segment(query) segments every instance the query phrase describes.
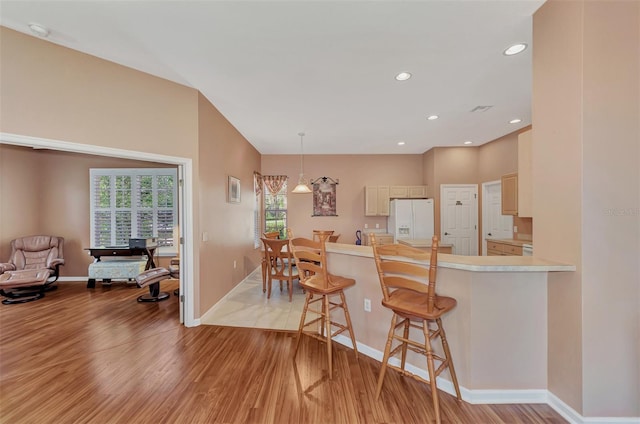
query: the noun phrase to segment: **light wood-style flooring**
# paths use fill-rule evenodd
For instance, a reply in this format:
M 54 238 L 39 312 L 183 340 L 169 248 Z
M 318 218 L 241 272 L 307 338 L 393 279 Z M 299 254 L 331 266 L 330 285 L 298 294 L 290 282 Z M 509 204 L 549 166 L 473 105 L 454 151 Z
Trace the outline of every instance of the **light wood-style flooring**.
M 116 283 L 107 288 L 86 289 L 83 283 L 61 282 L 57 291 L 49 292 L 42 300 L 20 305 L 0 305 L 0 423 L 280 423 L 430 423 L 433 419 L 429 386 L 388 371 L 380 401 L 376 401 L 374 391 L 380 363 L 361 354 L 358 362 L 350 349 L 335 343 L 333 380 L 328 380 L 325 345 L 308 337 L 303 338 L 297 361 L 293 363 L 291 356 L 296 338 L 294 332 L 203 325 L 187 329 L 178 323 L 178 297 L 155 304 L 138 304 L 135 298 L 146 291 L 134 286 Z M 441 391 L 443 423 L 561 423 L 566 422 L 547 405 L 469 405 Z M 172 292 L 177 286 L 177 281 L 162 283 L 162 290 Z

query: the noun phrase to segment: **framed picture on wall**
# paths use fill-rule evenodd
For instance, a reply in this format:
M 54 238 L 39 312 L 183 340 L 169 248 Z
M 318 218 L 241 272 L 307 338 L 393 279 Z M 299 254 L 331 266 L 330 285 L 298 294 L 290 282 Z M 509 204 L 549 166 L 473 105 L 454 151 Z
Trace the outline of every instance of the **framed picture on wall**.
M 240 203 L 241 199 L 241 190 L 240 179 L 229 175 L 228 180 L 228 203 Z
M 337 182 L 327 177 L 322 177 L 312 182 L 313 190 L 313 212 L 312 216 L 337 216 L 336 209 L 336 188 Z

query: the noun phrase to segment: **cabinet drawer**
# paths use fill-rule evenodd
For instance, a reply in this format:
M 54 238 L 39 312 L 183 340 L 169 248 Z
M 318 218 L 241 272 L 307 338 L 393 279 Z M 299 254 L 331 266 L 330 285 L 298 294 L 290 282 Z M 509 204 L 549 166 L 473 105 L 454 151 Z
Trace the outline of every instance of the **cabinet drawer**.
M 493 241 L 487 241 L 487 255 L 501 255 L 522 256 L 522 247 Z
M 503 251 L 505 254 L 510 255 L 522 256 L 522 247 L 515 246 L 511 245 L 505 245 L 507 244 L 503 245 Z
M 488 241 L 487 244 L 487 251 L 492 251 L 490 250 L 497 251 L 498 253 L 498 254 L 502 252 L 502 244 L 490 241 Z

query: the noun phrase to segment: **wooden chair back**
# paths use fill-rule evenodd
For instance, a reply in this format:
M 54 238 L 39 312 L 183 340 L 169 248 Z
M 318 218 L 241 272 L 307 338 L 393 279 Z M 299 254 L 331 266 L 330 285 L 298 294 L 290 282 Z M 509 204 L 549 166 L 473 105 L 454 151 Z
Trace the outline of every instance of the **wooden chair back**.
M 328 239 L 328 242 L 333 242 L 333 243 L 337 242 L 340 236 L 340 234 L 332 234 L 334 235 L 330 235 Z
M 279 239 L 280 237 L 280 232 L 278 231 L 272 231 L 270 232 L 264 232 L 263 234 L 264 238 L 271 239 Z
M 292 260 L 293 256 L 288 247 L 289 245 L 289 240 L 285 240 L 268 238 L 261 238 L 264 245 L 267 270 L 268 275 L 273 279 L 280 280 L 289 280 L 292 275 Z
M 313 230 L 313 240 L 320 241 L 324 235 L 325 239 L 334 234 L 334 230 Z
M 308 279 L 313 276 L 318 276 L 318 280 L 323 288 L 329 288 L 329 283 L 328 274 L 326 270 L 327 265 L 325 245 L 325 241 L 317 241 L 304 238 L 295 238 L 290 240 L 290 244 L 300 278 L 300 283 L 303 284 Z
M 286 230 L 287 238 L 289 239 L 293 239 L 293 230 L 292 232 L 291 228 L 287 228 Z
M 374 257 L 384 300 L 388 302 L 393 291 L 399 288 L 411 290 L 418 293 L 427 294 L 427 312 L 431 313 L 434 309 L 436 296 L 436 284 L 438 240 L 436 235 L 432 240 L 432 247 L 430 253 L 406 245 L 396 244 L 378 245 L 375 234 L 371 234 L 371 244 L 373 249 Z

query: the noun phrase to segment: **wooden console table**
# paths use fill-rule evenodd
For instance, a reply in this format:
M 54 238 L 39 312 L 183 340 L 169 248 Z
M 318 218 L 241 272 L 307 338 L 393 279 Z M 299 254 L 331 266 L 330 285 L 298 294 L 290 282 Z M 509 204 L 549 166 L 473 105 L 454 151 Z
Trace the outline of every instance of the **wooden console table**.
M 123 246 L 121 247 L 103 247 L 85 248 L 85 250 L 89 251 L 89 255 L 94 257 L 96 262 L 100 262 L 102 257 L 124 256 L 128 257 L 135 256 L 147 256 L 147 261 L 145 266 L 145 270 L 151 269 L 156 267 L 153 257 L 157 247 L 149 247 L 145 248 L 141 247 L 133 247 Z M 89 288 L 95 287 L 95 281 L 90 279 L 87 286 Z

